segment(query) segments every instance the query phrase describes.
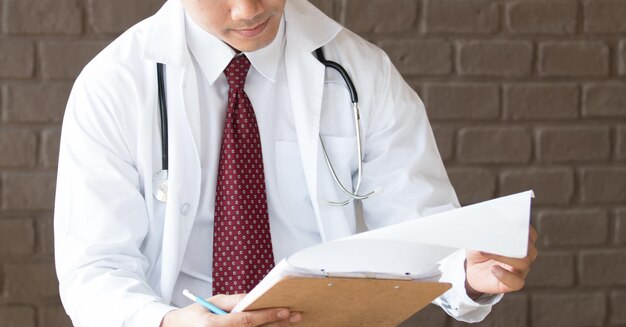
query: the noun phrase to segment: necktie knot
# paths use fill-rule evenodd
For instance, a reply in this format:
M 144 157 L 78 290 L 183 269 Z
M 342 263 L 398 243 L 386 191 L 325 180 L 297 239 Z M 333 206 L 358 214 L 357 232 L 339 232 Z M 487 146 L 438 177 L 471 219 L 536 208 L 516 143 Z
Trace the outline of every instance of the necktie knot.
M 248 58 L 244 55 L 240 55 L 232 59 L 232 60 L 224 71 L 226 77 L 231 90 L 243 89 L 249 69 L 251 64 Z

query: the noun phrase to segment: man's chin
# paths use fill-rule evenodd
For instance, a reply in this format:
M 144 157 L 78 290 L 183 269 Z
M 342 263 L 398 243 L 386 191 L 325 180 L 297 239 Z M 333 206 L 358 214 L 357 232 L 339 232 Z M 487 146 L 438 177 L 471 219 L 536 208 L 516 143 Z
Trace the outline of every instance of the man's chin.
M 233 40 L 230 42 L 225 42 L 233 49 L 238 52 L 253 52 L 266 47 L 273 41 L 273 39 L 267 40 L 258 38 L 260 39 L 254 40 L 255 39 L 247 40 Z

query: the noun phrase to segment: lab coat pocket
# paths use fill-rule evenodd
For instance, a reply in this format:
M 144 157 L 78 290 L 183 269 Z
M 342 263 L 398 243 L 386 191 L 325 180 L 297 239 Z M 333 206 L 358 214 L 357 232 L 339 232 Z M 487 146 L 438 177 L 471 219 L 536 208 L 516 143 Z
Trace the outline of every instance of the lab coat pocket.
M 275 158 L 277 177 L 275 181 L 278 195 L 280 208 L 291 221 L 295 225 L 304 230 L 312 232 L 317 232 L 318 228 L 308 189 L 304 172 L 298 144 L 296 141 L 276 141 L 275 146 L 276 160 Z

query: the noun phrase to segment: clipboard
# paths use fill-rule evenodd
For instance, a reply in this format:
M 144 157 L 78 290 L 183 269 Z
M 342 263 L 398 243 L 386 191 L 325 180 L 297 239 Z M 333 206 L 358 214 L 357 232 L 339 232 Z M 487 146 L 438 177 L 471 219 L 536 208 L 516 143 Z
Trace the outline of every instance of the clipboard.
M 359 326 L 397 326 L 425 307 L 451 287 L 449 283 L 385 279 L 332 277 L 321 278 L 301 277 L 284 277 L 243 310 L 248 311 L 269 308 L 284 307 L 294 311 L 301 312 L 303 319 L 298 325 L 303 327 L 324 326 L 332 327 Z

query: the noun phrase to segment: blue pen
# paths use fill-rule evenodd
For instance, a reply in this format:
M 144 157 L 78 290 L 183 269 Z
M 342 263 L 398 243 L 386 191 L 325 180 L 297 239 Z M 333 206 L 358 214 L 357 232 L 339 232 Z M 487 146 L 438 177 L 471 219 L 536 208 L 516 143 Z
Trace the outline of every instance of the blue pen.
M 183 295 L 195 302 L 201 305 L 213 313 L 217 315 L 225 315 L 229 313 L 223 310 L 211 303 L 200 297 L 196 296 L 186 289 L 183 290 Z

